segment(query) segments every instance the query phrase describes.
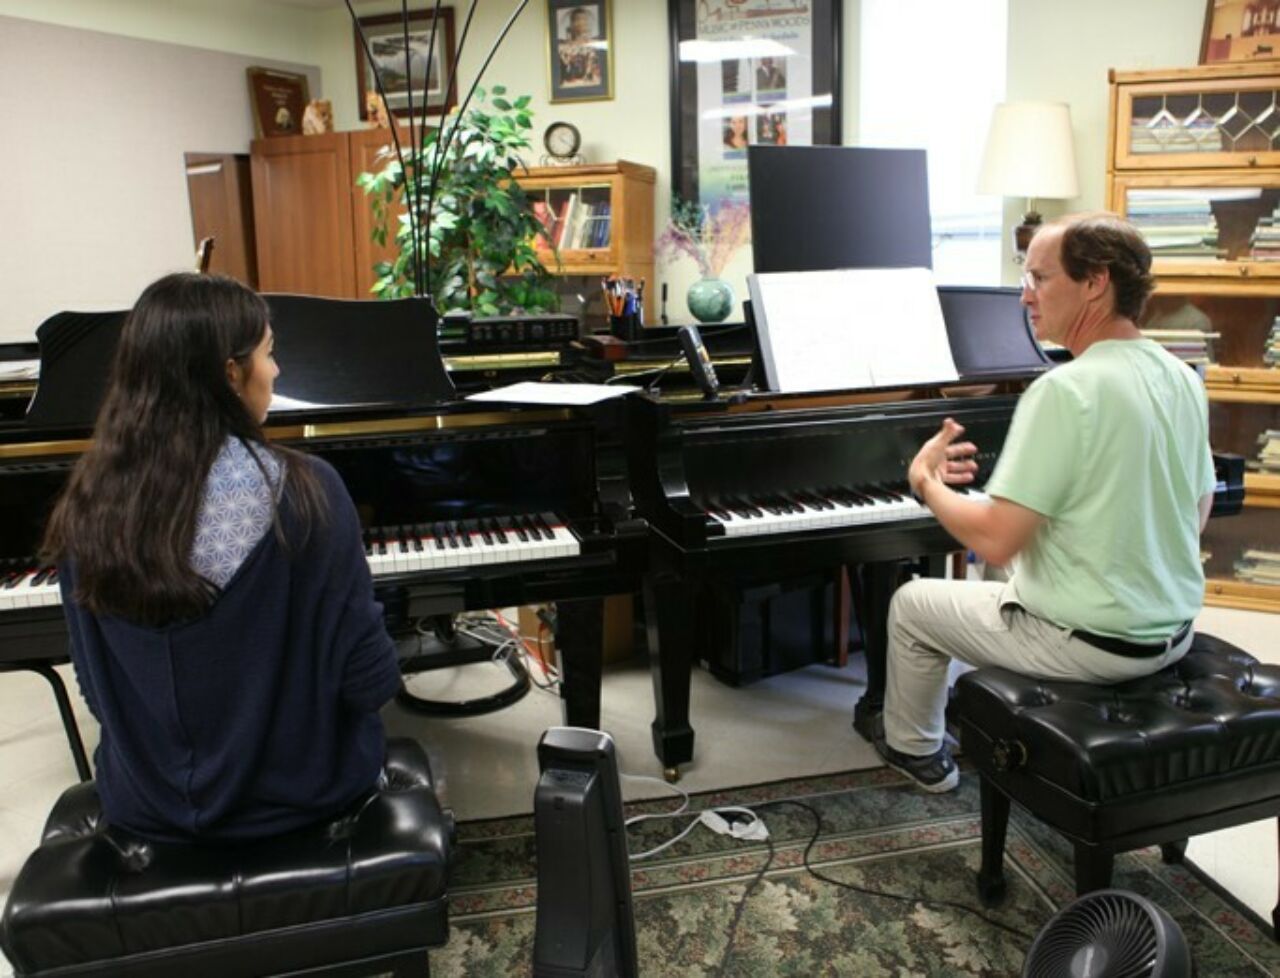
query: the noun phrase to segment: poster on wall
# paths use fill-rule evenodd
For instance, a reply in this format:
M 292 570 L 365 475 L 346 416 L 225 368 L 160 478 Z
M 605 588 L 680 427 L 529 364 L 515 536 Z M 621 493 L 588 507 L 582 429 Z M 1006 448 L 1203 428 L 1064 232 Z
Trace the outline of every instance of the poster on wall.
M 840 0 L 670 0 L 669 14 L 674 28 L 672 117 L 673 189 L 678 196 L 713 208 L 723 201 L 747 199 L 746 148 L 750 145 L 806 145 L 839 144 L 839 72 Z

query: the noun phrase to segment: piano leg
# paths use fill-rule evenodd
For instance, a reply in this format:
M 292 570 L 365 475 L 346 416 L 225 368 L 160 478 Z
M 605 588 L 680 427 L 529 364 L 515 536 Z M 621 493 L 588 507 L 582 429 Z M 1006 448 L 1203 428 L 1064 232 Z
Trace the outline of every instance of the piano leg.
M 18 670 L 32 671 L 44 677 L 51 687 L 54 694 L 78 776 L 83 783 L 92 780 L 92 774 L 67 691 L 61 677 L 49 663 L 36 661 L 21 661 L 0 665 L 0 672 Z
M 600 712 L 604 630 L 603 625 L 604 598 L 556 601 L 556 643 L 560 658 L 562 713 L 565 725 L 596 729 L 600 729 Z
M 866 658 L 867 690 L 855 706 L 853 725 L 855 730 L 870 742 L 874 740 L 875 721 L 884 708 L 887 654 L 887 620 L 890 603 L 908 565 L 900 561 L 865 563 L 858 567 L 852 581 L 856 612 Z M 928 555 L 922 559 L 920 570 L 927 577 L 941 577 L 945 575 L 946 555 Z
M 644 594 L 646 630 L 654 687 L 656 714 L 651 728 L 655 752 L 664 767 L 664 777 L 673 782 L 679 778 L 679 765 L 692 760 L 694 732 L 689 723 L 689 711 L 692 665 L 696 651 L 696 610 L 690 582 L 675 576 L 650 574 L 644 578 Z
M 898 584 L 902 565 L 895 561 L 862 564 L 856 570 L 853 582 L 856 613 L 866 661 L 867 689 L 855 706 L 853 725 L 856 731 L 870 742 L 874 739 L 875 720 L 883 710 L 886 674 L 887 622 L 889 603 Z

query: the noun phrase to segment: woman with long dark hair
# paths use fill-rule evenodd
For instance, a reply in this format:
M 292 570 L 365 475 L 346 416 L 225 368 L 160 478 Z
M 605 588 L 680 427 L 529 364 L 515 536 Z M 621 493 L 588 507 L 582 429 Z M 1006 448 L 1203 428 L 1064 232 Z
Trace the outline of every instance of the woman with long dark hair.
M 58 565 L 73 659 L 83 694 L 103 729 L 95 758 L 97 787 L 109 822 L 159 838 L 243 838 L 274 834 L 336 813 L 376 784 L 386 748 L 378 710 L 400 686 L 395 652 L 373 594 L 355 509 L 337 473 L 323 461 L 266 443 L 262 429 L 277 374 L 267 305 L 259 296 L 231 279 L 182 273 L 166 276 L 145 289 L 124 325 L 91 446 L 78 462 L 49 520 L 44 551 Z

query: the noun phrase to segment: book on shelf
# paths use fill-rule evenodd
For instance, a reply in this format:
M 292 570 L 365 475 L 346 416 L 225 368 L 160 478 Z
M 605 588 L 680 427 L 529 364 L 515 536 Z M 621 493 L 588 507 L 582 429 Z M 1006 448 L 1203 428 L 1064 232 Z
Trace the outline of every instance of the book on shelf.
M 576 192 L 571 192 L 562 203 L 557 219 L 555 243 L 558 250 L 563 250 L 568 247 L 568 243 L 571 239 L 570 234 L 570 229 L 578 208 L 578 196 Z

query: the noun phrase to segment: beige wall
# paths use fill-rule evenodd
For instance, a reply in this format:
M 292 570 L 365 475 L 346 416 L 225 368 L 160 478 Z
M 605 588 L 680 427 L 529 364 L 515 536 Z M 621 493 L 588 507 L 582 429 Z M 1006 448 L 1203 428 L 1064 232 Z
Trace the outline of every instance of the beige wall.
M 7 158 L 0 173 L 0 205 L 21 205 L 31 186 L 48 187 L 49 160 L 35 166 L 28 149 L 51 137 L 81 154 L 89 141 L 93 166 L 79 167 L 67 187 L 65 209 L 27 202 L 0 240 L 0 276 L 7 298 L 0 310 L 0 340 L 29 337 L 42 315 L 69 305 L 115 305 L 136 292 L 153 270 L 184 265 L 189 259 L 190 224 L 184 191 L 170 185 L 183 149 L 247 150 L 247 96 L 242 83 L 223 89 L 217 105 L 207 92 L 182 104 L 183 139 L 161 145 L 153 111 L 126 96 L 134 84 L 163 89 L 181 77 L 183 54 L 197 48 L 242 54 L 253 63 L 279 61 L 310 65 L 313 94 L 332 99 L 339 128 L 357 127 L 353 38 L 344 6 L 316 10 L 259 0 L 0 0 L 0 89 L 8 93 L 38 78 L 46 81 L 15 115 L 12 100 L 0 101 L 0 131 L 22 134 L 8 143 L 25 148 L 19 169 Z M 1204 0 L 1010 0 L 1008 98 L 1050 98 L 1072 104 L 1082 191 L 1079 200 L 1044 207 L 1047 213 L 1102 206 L 1108 68 L 1192 65 L 1197 57 Z M 532 96 L 536 137 L 554 119 L 568 119 L 583 131 L 585 155 L 591 160 L 631 159 L 658 168 L 658 220 L 665 219 L 670 190 L 669 47 L 666 0 L 611 0 L 619 49 L 615 64 L 615 98 L 609 101 L 549 104 L 543 1 L 532 0 L 488 69 L 485 80 Z M 6 41 L 5 15 L 154 41 L 170 77 L 142 56 L 86 73 L 84 63 Z M 70 229 L 80 227 L 90 238 L 120 240 L 118 225 L 99 234 L 104 201 L 115 223 L 127 209 L 130 227 L 143 229 L 129 248 L 164 244 L 144 262 L 117 248 L 98 252 L 94 267 L 77 248 Z M 856 144 L 858 0 L 845 0 L 843 22 L 845 143 Z M 513 4 L 480 1 L 461 66 L 461 80 L 468 84 Z M 684 316 L 677 299 L 694 275 L 687 260 L 665 271 L 672 284 L 672 316 Z M 361 15 L 398 8 L 395 2 L 361 2 Z M 1006 220 L 1016 224 L 1020 204 L 1008 202 Z M 90 130 L 79 129 L 87 105 L 93 105 Z M 744 255 L 729 276 L 739 281 L 746 270 Z M 211 120 L 226 114 L 242 121 L 229 127 Z M 460 30 L 467 4 L 455 1 Z
M 1045 201 L 1040 209 L 1047 217 L 1104 207 L 1108 110 L 1107 70 L 1191 66 L 1197 63 L 1206 6 L 1203 0 L 1076 0 L 1067 4 L 1058 0 L 1009 0 L 1007 98 L 1064 101 L 1071 106 L 1081 197 L 1071 201 Z M 1005 225 L 1018 224 L 1025 201 L 1006 201 Z M 1010 246 L 1005 242 L 1005 281 L 1014 282 L 1020 273 L 1010 259 Z

